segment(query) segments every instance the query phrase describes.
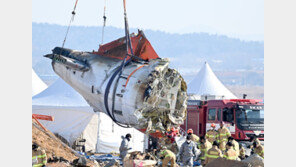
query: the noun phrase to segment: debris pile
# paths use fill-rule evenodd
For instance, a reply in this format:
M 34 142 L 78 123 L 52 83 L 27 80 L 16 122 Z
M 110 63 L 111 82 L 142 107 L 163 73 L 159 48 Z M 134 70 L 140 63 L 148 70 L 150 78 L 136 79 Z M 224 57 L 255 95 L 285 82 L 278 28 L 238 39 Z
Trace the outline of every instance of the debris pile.
M 142 153 L 138 151 L 136 151 L 128 154 L 127 155 L 125 158 L 123 162 L 123 165 L 126 167 L 153 167 L 157 164 L 157 160 L 156 157 L 149 153 Z
M 252 154 L 251 156 L 244 160 L 241 161 L 249 163 L 253 166 L 256 167 L 264 167 L 264 159 L 258 155 L 256 154 Z
M 252 167 L 252 165 L 246 162 L 232 160 L 228 160 L 224 158 L 218 158 L 214 160 L 207 164 L 206 167 Z
M 114 155 L 110 154 L 105 154 L 103 155 L 92 155 L 88 158 L 91 159 L 96 160 L 100 166 L 109 167 L 121 166 L 120 165 L 120 160 L 119 156 Z

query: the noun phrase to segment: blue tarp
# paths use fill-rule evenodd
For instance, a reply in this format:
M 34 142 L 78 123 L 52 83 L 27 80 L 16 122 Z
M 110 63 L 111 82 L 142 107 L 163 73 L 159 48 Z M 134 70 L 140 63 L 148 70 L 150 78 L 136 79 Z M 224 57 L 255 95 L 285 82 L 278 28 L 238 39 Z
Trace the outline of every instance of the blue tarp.
M 110 154 L 104 154 L 106 155 L 101 155 L 99 156 L 93 155 L 88 158 L 93 159 L 94 159 L 98 161 L 106 161 L 115 160 L 119 160 L 121 159 L 117 156 L 114 156 Z

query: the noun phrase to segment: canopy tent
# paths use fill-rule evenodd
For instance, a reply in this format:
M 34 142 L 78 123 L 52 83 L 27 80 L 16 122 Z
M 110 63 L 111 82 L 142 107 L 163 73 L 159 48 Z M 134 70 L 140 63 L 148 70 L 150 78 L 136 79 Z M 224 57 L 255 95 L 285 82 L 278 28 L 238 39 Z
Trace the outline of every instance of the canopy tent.
M 132 151 L 144 151 L 144 148 L 146 148 L 145 143 L 145 135 L 141 132 L 134 128 L 125 128 L 121 127 L 114 123 L 110 117 L 104 113 L 98 112 L 99 118 L 99 126 L 97 148 L 98 152 L 102 153 L 119 152 L 119 148 L 122 140 L 122 135 L 123 137 L 128 133 L 130 133 L 132 137 L 130 143 L 131 143 Z
M 92 134 L 86 140 L 85 147 L 86 145 L 86 150 L 95 150 L 96 146 L 98 126 L 98 117 L 92 110 L 81 96 L 77 93 L 66 83 L 61 79 L 59 79 L 51 85 L 44 91 L 36 95 L 32 99 L 32 112 L 35 114 L 39 114 L 50 115 L 54 117 L 54 122 L 46 121 L 42 121 L 42 124 L 47 128 L 54 133 L 57 133 L 69 142 L 70 145 L 72 146 L 77 138 L 84 133 L 88 134 Z
M 129 133 L 140 138 L 138 140 L 131 143 L 133 150 L 138 151 L 142 151 L 144 146 L 141 141 L 145 139 L 143 134 L 134 129 L 125 129 L 113 124 L 111 119 L 106 115 L 102 113 L 95 113 L 91 107 L 87 103 L 82 96 L 61 79 L 58 80 L 42 92 L 32 98 L 32 107 L 33 113 L 39 114 L 50 115 L 54 117 L 54 122 L 46 121 L 41 121 L 44 126 L 54 133 L 57 133 L 69 142 L 71 147 L 77 139 L 82 136 L 86 141 L 85 145 L 86 151 L 92 150 L 103 153 L 118 152 L 121 140 L 120 136 Z
M 201 69 L 195 77 L 188 85 L 188 90 L 187 90 L 189 97 L 189 99 L 194 100 L 200 100 L 204 97 L 207 97 L 207 99 L 211 98 L 212 99 L 236 99 L 238 98 L 224 86 L 214 73 L 206 61 L 205 63 Z
M 39 77 L 32 68 L 32 96 L 33 96 L 41 92 L 47 88 L 47 86 Z

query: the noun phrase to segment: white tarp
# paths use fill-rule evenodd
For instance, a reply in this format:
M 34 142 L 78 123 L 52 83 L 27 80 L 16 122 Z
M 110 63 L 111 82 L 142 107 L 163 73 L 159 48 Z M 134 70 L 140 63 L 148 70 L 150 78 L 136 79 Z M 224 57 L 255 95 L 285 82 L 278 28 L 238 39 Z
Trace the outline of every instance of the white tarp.
M 46 121 L 42 121 L 44 126 L 54 133 L 57 133 L 66 139 L 71 144 L 82 134 L 86 141 L 86 151 L 93 150 L 97 152 L 103 153 L 118 152 L 121 141 L 121 136 L 125 136 L 128 132 L 132 135 L 131 146 L 134 151 L 143 151 L 144 147 L 144 134 L 133 128 L 128 128 L 128 129 L 120 127 L 114 123 L 105 113 L 94 113 L 92 108 L 87 103 L 80 94 L 79 94 L 70 86 L 61 79 L 59 79 L 45 90 L 32 98 L 32 109 L 34 113 L 54 116 L 54 122 Z
M 221 97 L 224 99 L 236 99 L 238 98 L 224 86 L 214 73 L 206 61 L 205 63 L 201 69 L 192 81 L 188 84 L 188 88 L 187 91 L 189 95 L 194 95 L 191 97 L 202 96 L 212 96 Z
M 134 128 L 123 128 L 114 123 L 109 116 L 108 116 L 104 113 L 98 113 L 99 115 L 99 126 L 98 139 L 97 148 L 98 152 L 102 153 L 119 152 L 119 148 L 122 140 L 121 136 L 125 136 L 129 132 L 132 136 L 130 143 L 131 148 L 132 146 L 132 151 L 144 151 L 144 134 Z
M 32 68 L 32 96 L 33 96 L 41 92 L 47 88 L 47 86 L 39 77 Z

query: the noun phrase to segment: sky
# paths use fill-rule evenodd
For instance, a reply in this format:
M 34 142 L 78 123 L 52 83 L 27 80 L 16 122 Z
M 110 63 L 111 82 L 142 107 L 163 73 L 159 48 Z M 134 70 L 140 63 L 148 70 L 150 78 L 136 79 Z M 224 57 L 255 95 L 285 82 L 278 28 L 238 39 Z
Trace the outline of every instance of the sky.
M 264 40 L 264 0 L 127 0 L 127 14 L 130 28 L 138 28 L 164 31 L 170 33 L 177 33 L 181 34 L 199 32 L 205 32 L 213 34 L 225 35 L 232 37 L 239 38 L 243 40 Z M 43 23 L 49 23 L 63 25 L 68 25 L 74 5 L 76 0 L 32 0 L 32 22 Z M 92 26 L 101 26 L 103 22 L 103 18 L 104 0 L 78 0 L 76 11 L 76 15 L 74 20 L 73 25 Z M 123 9 L 123 0 L 106 0 L 106 6 L 107 26 L 112 26 L 120 28 L 124 28 Z

